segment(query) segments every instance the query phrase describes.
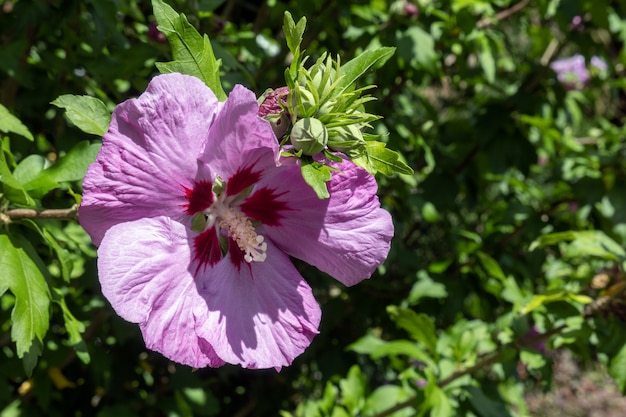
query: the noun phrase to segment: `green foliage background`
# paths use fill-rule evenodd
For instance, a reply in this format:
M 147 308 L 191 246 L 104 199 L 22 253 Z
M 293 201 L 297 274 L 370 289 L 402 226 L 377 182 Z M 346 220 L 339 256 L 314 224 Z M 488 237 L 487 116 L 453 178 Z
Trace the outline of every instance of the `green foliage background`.
M 328 50 L 346 62 L 367 50 L 388 46 L 397 47 L 395 55 L 381 68 L 365 77 L 362 85 L 377 84 L 367 111 L 385 117 L 373 125 L 392 149 L 399 150 L 415 174 L 379 178 L 381 203 L 393 214 L 396 232 L 389 258 L 371 279 L 348 289 L 307 265 L 299 265 L 314 289 L 323 311 L 320 333 L 302 356 L 284 370 L 249 371 L 234 366 L 196 370 L 176 365 L 144 347 L 138 327 L 118 319 L 100 292 L 95 265 L 96 251 L 70 209 L 65 220 L 17 218 L 14 209 L 68 209 L 80 202 L 81 180 L 97 152 L 106 115 L 118 102 L 141 93 L 158 70 L 154 63 L 172 61 L 171 48 L 149 30 L 154 21 L 152 3 L 139 0 L 3 0 L 0 17 L 0 416 L 294 416 L 528 416 L 524 393 L 536 388 L 549 390 L 554 351 L 568 349 L 581 361 L 604 363 L 622 392 L 626 391 L 626 310 L 624 266 L 626 238 L 626 156 L 624 76 L 626 28 L 626 1 L 556 0 L 423 0 L 414 2 L 378 0 L 309 1 L 181 0 L 167 2 L 210 38 L 215 56 L 223 61 L 221 79 L 226 93 L 238 82 L 260 93 L 285 84 L 284 71 L 290 62 L 281 29 L 285 10 L 308 19 L 302 47 L 315 59 Z M 558 81 L 549 63 L 576 54 L 601 57 L 608 65 L 606 72 L 590 66 L 591 79 L 581 90 L 569 90 Z M 70 95 L 86 96 L 79 107 L 103 118 L 82 120 Z

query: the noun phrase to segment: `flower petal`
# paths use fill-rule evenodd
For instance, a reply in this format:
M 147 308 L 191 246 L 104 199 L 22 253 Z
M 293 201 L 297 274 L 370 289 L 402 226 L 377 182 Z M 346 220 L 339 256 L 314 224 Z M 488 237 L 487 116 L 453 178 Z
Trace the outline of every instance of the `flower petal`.
M 95 244 L 99 244 L 106 230 L 119 222 L 154 216 L 184 214 L 180 208 L 189 203 L 185 198 L 185 188 L 193 189 L 197 171 L 197 159 L 206 141 L 210 127 L 221 106 L 212 91 L 197 78 L 180 74 L 167 74 L 154 77 L 145 92 L 138 98 L 125 101 L 114 110 L 108 132 L 103 136 L 103 145 L 95 163 L 91 165 L 83 182 L 84 198 L 79 211 L 81 223 L 90 234 Z
M 195 367 L 220 366 L 224 363 L 216 354 L 209 342 L 197 335 L 196 328 L 206 323 L 207 311 L 204 299 L 199 295 L 193 276 L 189 270 L 191 251 L 185 226 L 164 217 L 142 219 L 113 226 L 106 232 L 99 249 L 98 269 L 103 293 L 118 314 L 128 321 L 140 324 L 147 348 L 157 351 L 172 360 Z
M 243 263 L 238 267 L 225 258 L 212 269 L 196 277 L 200 293 L 204 297 L 209 308 L 208 318 L 199 334 L 210 341 L 218 356 L 227 362 L 241 365 L 247 368 L 278 368 L 288 365 L 309 346 L 314 336 L 318 333 L 321 311 L 313 296 L 311 289 L 295 268 L 287 256 L 273 245 L 268 242 L 267 259 L 263 262 Z
M 204 164 L 199 174 L 201 178 L 214 180 L 217 175 L 227 181 L 233 177 L 240 181 L 240 172 L 250 170 L 255 175 L 261 174 L 268 168 L 275 167 L 278 149 L 278 142 L 268 121 L 258 117 L 258 103 L 253 92 L 240 85 L 236 85 L 225 102 L 220 112 L 211 127 L 207 143 L 203 153 L 200 159 Z
M 375 179 L 363 169 L 358 167 L 351 162 L 345 161 L 337 166 L 341 171 L 333 173 L 332 180 L 328 183 L 330 195 L 330 199 L 320 199 L 303 180 L 298 166 L 288 167 L 261 181 L 258 185 L 274 189 L 289 210 L 280 220 L 278 226 L 266 225 L 267 235 L 276 245 L 287 253 L 317 267 L 346 285 L 351 286 L 371 276 L 377 266 L 381 265 L 387 257 L 394 230 L 390 214 L 382 208 L 376 195 L 377 187 Z

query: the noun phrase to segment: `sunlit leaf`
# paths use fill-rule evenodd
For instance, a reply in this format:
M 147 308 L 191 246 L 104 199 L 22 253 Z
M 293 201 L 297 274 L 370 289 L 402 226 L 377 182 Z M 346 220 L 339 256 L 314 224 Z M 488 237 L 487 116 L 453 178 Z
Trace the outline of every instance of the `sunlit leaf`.
M 23 186 L 13 175 L 7 163 L 4 152 L 0 150 L 0 185 L 2 185 L 2 193 L 6 199 L 16 204 L 31 207 L 35 205 L 35 202 Z
M 506 277 L 499 264 L 491 256 L 479 250 L 476 254 L 480 261 L 482 266 L 488 274 L 492 277 L 496 278 L 501 281 L 505 281 Z
M 495 82 L 496 74 L 496 60 L 494 56 L 494 52 L 491 47 L 489 39 L 487 36 L 480 36 L 478 39 L 478 46 L 479 44 L 478 53 L 478 59 L 481 66 L 485 75 L 485 78 L 487 82 L 491 83 Z
M 395 173 L 404 174 L 412 174 L 413 170 L 405 163 L 400 158 L 400 154 L 387 148 L 385 143 L 377 141 L 367 141 L 364 145 L 363 153 L 362 155 L 352 159 L 354 163 L 365 169 L 373 175 L 379 172 L 387 176 L 391 176 Z
M 41 262 L 31 244 L 21 236 L 10 236 L 5 233 L 0 233 L 0 269 L 2 273 L 0 281 L 0 295 L 9 290 L 15 297 L 15 304 L 11 316 L 12 321 L 11 338 L 16 344 L 17 354 L 21 358 L 30 350 L 35 340 L 42 342 L 49 326 L 49 316 L 50 294 L 46 281 L 43 274 Z
M 306 27 L 306 18 L 302 16 L 296 24 L 290 12 L 285 10 L 283 25 L 283 31 L 288 48 L 294 56 L 294 60 L 297 61 L 300 51 L 300 47 Z
M 414 394 L 404 386 L 390 385 L 384 385 L 377 388 L 368 396 L 363 409 L 365 415 L 372 415 L 374 416 L 386 411 L 394 406 L 407 400 Z M 411 417 L 416 415 L 414 409 L 410 407 L 407 407 L 392 414 L 395 417 Z
M 435 49 L 435 42 L 431 35 L 425 31 L 418 25 L 411 25 L 406 31 L 396 33 L 396 44 L 399 55 L 403 57 L 406 61 L 411 63 L 415 68 L 422 69 L 431 72 L 435 72 L 438 55 Z
M 387 311 L 396 325 L 404 329 L 417 341 L 421 342 L 432 354 L 436 354 L 436 345 L 437 341 L 434 324 L 431 318 L 425 314 L 421 313 L 417 313 L 411 309 L 394 306 L 388 306 Z
M 35 140 L 32 134 L 28 129 L 18 118 L 11 114 L 7 108 L 0 104 L 0 132 L 9 133 L 15 133 L 28 139 L 31 141 Z
M 50 191 L 58 187 L 60 182 L 83 180 L 89 165 L 94 162 L 97 154 L 101 147 L 101 143 L 97 142 L 92 144 L 87 141 L 82 141 L 77 144 L 66 154 L 59 158 L 56 162 L 46 169 L 38 171 L 32 168 L 28 177 L 29 181 L 23 184 L 24 189 L 36 197 L 42 197 Z M 21 167 L 24 162 L 18 165 L 19 172 L 26 170 Z
M 383 47 L 363 52 L 356 57 L 346 63 L 341 65 L 339 72 L 339 80 L 337 86 L 340 90 L 338 91 L 342 92 L 354 83 L 354 82 L 371 69 L 377 68 L 383 65 L 394 53 L 396 49 L 395 47 Z
M 614 261 L 624 261 L 626 258 L 626 253 L 621 246 L 603 232 L 599 230 L 589 230 L 587 231 L 571 231 L 561 232 L 544 235 L 532 242 L 529 249 L 531 251 L 537 248 L 553 245 L 564 242 L 570 242 L 565 253 L 569 257 L 591 256 Z
M 418 279 L 411 289 L 407 300 L 412 304 L 416 304 L 423 298 L 443 298 L 447 296 L 447 292 L 446 287 L 442 283 L 436 282 L 424 271 L 419 271 L 417 275 Z
M 59 158 L 57 162 L 44 171 L 48 176 L 58 182 L 73 181 L 82 180 L 84 177 L 90 164 L 94 162 L 101 147 L 101 142 L 91 143 L 88 141 L 81 141 L 71 148 L 68 153 Z
M 431 410 L 429 415 L 432 417 L 452 417 L 455 413 L 449 398 L 447 394 L 437 385 L 433 377 L 429 375 L 428 382 L 424 390 L 424 401 L 422 404 L 422 410 Z
M 158 23 L 158 28 L 167 38 L 172 50 L 173 62 L 165 63 L 157 63 L 157 68 L 163 73 L 179 72 L 197 77 L 203 81 L 213 92 L 220 101 L 224 101 L 227 97 L 222 87 L 220 76 L 221 61 L 216 59 L 208 35 L 201 36 L 195 27 L 191 25 L 184 14 L 179 14 L 170 6 L 161 0 L 153 0 L 152 3 L 155 17 Z
M 357 415 L 362 407 L 366 388 L 366 380 L 358 365 L 353 365 L 350 369 L 346 378 L 341 380 L 339 384 L 341 391 L 341 403 L 344 405 L 351 415 Z
M 594 299 L 585 295 L 570 293 L 572 292 L 561 290 L 563 291 L 556 291 L 546 294 L 540 294 L 533 296 L 531 300 L 527 303 L 521 311 L 521 314 L 527 314 L 532 311 L 537 309 L 545 304 L 560 301 L 572 301 L 579 304 L 586 304 L 591 303 Z
M 111 118 L 110 112 L 102 101 L 94 97 L 73 95 L 67 94 L 59 97 L 50 103 L 58 107 L 65 109 L 67 118 L 77 127 L 86 133 L 101 136 L 107 131 Z
M 330 195 L 327 188 L 326 182 L 330 181 L 332 175 L 330 167 L 316 162 L 307 163 L 303 161 L 301 168 L 303 178 L 308 185 L 312 188 L 320 199 L 329 198 Z
M 85 342 L 82 336 L 85 330 L 85 325 L 74 316 L 68 307 L 61 290 L 54 288 L 54 302 L 60 306 L 63 313 L 63 316 L 65 328 L 68 334 L 68 338 L 67 343 L 74 348 L 77 355 L 82 362 L 86 364 L 90 363 L 90 356 Z

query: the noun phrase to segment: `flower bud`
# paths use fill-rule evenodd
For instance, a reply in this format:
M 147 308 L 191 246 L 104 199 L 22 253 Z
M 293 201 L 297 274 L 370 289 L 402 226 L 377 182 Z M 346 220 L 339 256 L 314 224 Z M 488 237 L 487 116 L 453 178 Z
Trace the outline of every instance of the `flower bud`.
M 311 108 L 317 105 L 316 101 L 313 94 L 305 88 L 300 87 L 297 94 L 292 93 L 288 95 L 289 108 L 296 112 L 296 114 L 292 116 L 298 117 L 307 112 Z
M 259 107 L 258 115 L 269 121 L 276 136 L 279 139 L 284 136 L 288 129 L 289 123 L 289 117 L 288 113 L 285 109 L 287 104 L 287 98 L 289 95 L 289 87 L 280 87 L 280 88 L 266 92 L 261 98 L 262 101 Z
M 316 114 L 318 116 L 322 116 L 327 114 L 331 112 L 333 109 L 337 101 L 336 99 L 330 99 L 321 104 Z
M 361 124 L 351 124 L 349 125 L 339 126 L 331 128 L 329 134 L 332 145 L 329 145 L 333 150 L 343 152 L 354 147 L 365 143 L 362 132 L 360 128 Z
M 292 144 L 296 150 L 301 151 L 305 155 L 314 155 L 322 151 L 326 147 L 328 140 L 328 132 L 325 126 L 320 120 L 313 118 L 305 118 L 297 121 L 294 125 L 291 132 L 290 139 Z
M 314 85 L 317 89 L 319 95 L 321 96 L 329 91 L 332 84 L 335 78 L 336 72 L 334 68 L 325 64 L 320 64 L 317 72 L 313 76 L 312 80 Z M 325 76 L 328 77 L 322 86 L 322 82 Z
M 267 94 L 263 96 L 263 100 L 259 107 L 258 114 L 260 117 L 264 117 L 270 115 L 282 113 L 284 107 L 287 103 L 287 97 L 289 94 L 289 87 L 281 87 L 272 91 L 268 90 Z

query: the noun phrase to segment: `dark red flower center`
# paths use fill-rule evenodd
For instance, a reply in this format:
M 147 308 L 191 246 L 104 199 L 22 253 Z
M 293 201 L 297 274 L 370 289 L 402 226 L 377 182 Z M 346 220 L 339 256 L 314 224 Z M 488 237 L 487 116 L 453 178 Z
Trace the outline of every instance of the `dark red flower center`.
M 197 181 L 191 189 L 185 187 L 185 197 L 187 202 L 184 206 L 186 215 L 193 216 L 192 229 L 199 234 L 194 239 L 194 260 L 197 266 L 196 273 L 202 268 L 216 265 L 228 252 L 233 263 L 238 269 L 242 263 L 265 262 L 267 246 L 264 236 L 257 233 L 257 225 L 262 224 L 269 226 L 279 226 L 281 220 L 289 209 L 286 201 L 281 199 L 284 193 L 279 193 L 274 189 L 264 186 L 254 189 L 261 178 L 262 174 L 251 166 L 241 168 L 226 181 L 216 180 L 221 186 L 217 187 L 210 181 Z

